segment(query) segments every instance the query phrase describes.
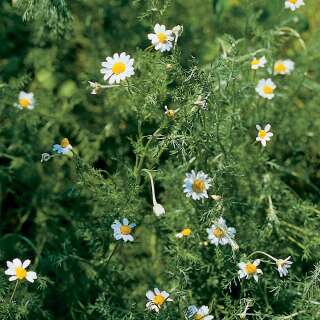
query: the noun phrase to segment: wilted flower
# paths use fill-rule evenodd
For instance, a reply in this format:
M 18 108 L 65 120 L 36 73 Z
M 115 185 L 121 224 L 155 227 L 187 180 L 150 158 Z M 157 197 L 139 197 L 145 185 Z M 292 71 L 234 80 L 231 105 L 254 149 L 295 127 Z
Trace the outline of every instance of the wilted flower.
M 57 153 L 60 154 L 69 154 L 73 148 L 68 139 L 67 138 L 63 138 L 60 144 L 54 144 L 52 150 Z
M 192 169 L 191 173 L 187 173 L 185 178 L 184 181 L 183 187 L 187 197 L 191 197 L 194 200 L 199 200 L 204 198 L 208 198 L 208 195 L 207 190 L 210 188 L 212 179 L 208 178 L 208 175 L 201 171 L 197 172 L 193 170 Z
M 149 310 L 159 312 L 161 307 L 163 306 L 166 301 L 173 301 L 170 297 L 169 299 L 170 294 L 165 291 L 161 291 L 157 288 L 155 288 L 154 291 L 149 290 L 148 292 L 147 290 L 146 296 L 149 301 L 147 302 L 146 307 Z
M 285 8 L 292 9 L 290 10 L 294 11 L 301 6 L 305 5 L 304 0 L 286 0 L 285 3 Z
M 174 39 L 172 30 L 166 30 L 166 29 L 165 25 L 156 24 L 154 28 L 154 33 L 148 34 L 148 39 L 151 40 L 153 46 L 154 46 L 155 50 L 158 50 L 162 52 L 169 51 L 171 50 L 172 46 L 172 42 Z
M 102 87 L 99 83 L 90 81 L 88 81 L 89 84 L 92 89 L 91 94 L 94 95 L 98 94 L 101 91 Z
M 288 272 L 288 270 L 291 266 L 293 262 L 291 260 L 290 262 L 291 256 L 289 256 L 284 260 L 280 259 L 276 260 L 277 269 L 279 273 L 280 277 L 287 276 Z
M 270 124 L 267 124 L 264 128 L 263 130 L 260 125 L 256 125 L 256 129 L 258 130 L 258 134 L 256 138 L 256 141 L 262 142 L 261 143 L 264 148 L 269 140 L 270 141 L 273 134 L 274 133 L 270 132 L 271 126 Z
M 225 220 L 221 217 L 216 221 L 215 221 L 211 227 L 207 229 L 208 236 L 208 240 L 209 240 L 211 244 L 215 244 L 217 247 L 219 244 L 224 245 L 231 244 L 235 236 L 236 231 L 235 228 L 229 227 L 227 227 Z
M 5 274 L 10 276 L 8 281 L 22 280 L 26 279 L 28 281 L 32 283 L 33 283 L 36 278 L 37 280 L 37 276 L 35 272 L 31 271 L 27 271 L 26 268 L 30 265 L 31 261 L 28 259 L 26 260 L 22 263 L 20 259 L 16 258 L 12 261 L 13 262 L 7 261 L 7 265 L 8 269 L 5 272 Z
M 276 87 L 276 86 L 270 78 L 268 79 L 262 79 L 259 81 L 257 86 L 255 90 L 261 97 L 271 100 L 274 96 L 274 91 Z
M 276 61 L 276 62 L 274 66 L 274 74 L 277 75 L 277 74 L 284 75 L 289 75 L 294 69 L 294 63 L 292 60 L 288 59 L 284 60 L 280 60 Z
M 122 224 L 119 220 L 115 220 L 111 227 L 113 229 L 114 233 L 114 237 L 116 240 L 120 240 L 121 239 L 125 242 L 130 241 L 130 242 L 134 241 L 134 239 L 132 235 L 133 230 L 136 225 L 135 223 L 129 223 L 128 219 L 124 218 L 122 221 Z
M 249 262 L 244 263 L 244 262 L 239 263 L 238 266 L 240 269 L 238 272 L 239 277 L 240 279 L 243 278 L 249 279 L 249 278 L 253 277 L 256 282 L 258 282 L 258 276 L 259 274 L 263 274 L 262 270 L 256 267 L 260 264 L 260 260 L 259 259 L 255 259 L 253 263 Z
M 200 95 L 199 95 L 194 103 L 194 105 L 195 105 L 203 109 L 203 110 L 207 110 L 207 98 L 204 98 Z
M 106 82 L 109 78 L 109 84 L 120 83 L 120 81 L 125 80 L 125 79 L 134 75 L 134 66 L 133 68 L 134 59 L 131 59 L 129 54 L 128 56 L 124 51 L 120 55 L 117 53 L 114 54 L 113 57 L 108 57 L 106 58 L 106 62 L 101 63 L 103 68 L 101 69 L 101 73 L 104 74 L 104 79 Z
M 165 214 L 165 209 L 161 204 L 157 203 L 156 202 L 153 206 L 153 211 L 156 216 L 159 217 Z
M 165 105 L 165 113 L 168 118 L 172 119 L 174 118 L 176 114 L 179 109 L 173 110 L 175 109 L 168 109 L 167 105 L 166 107 Z
M 184 228 L 182 231 L 176 234 L 176 238 L 190 237 L 188 236 L 190 236 L 192 232 L 190 228 Z
M 259 58 L 254 57 L 251 62 L 251 69 L 256 70 L 260 68 L 263 68 L 267 62 L 266 58 L 265 57 L 264 55 L 263 57 Z
M 34 94 L 32 93 L 27 93 L 23 91 L 19 92 L 18 103 L 14 103 L 16 104 L 14 105 L 20 109 L 27 109 L 31 110 L 34 109 L 35 100 L 34 99 Z
M 214 317 L 211 315 L 209 315 L 209 310 L 208 306 L 201 306 L 199 309 L 195 306 L 193 305 L 188 307 L 187 315 L 189 319 L 196 320 L 212 320 Z

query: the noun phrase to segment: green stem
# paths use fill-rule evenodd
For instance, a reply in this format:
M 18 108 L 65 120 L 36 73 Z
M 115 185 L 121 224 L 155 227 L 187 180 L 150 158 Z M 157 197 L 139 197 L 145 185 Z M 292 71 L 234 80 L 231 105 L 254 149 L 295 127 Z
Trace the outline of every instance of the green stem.
M 12 301 L 14 297 L 15 293 L 19 283 L 19 280 L 17 280 L 12 294 L 9 302 L 12 303 Z
M 117 243 L 109 256 L 107 261 L 106 264 L 106 268 L 108 266 L 111 259 L 115 253 L 119 246 L 119 243 Z
M 270 255 L 265 252 L 261 251 L 256 251 L 252 253 L 248 256 L 248 258 L 256 254 L 262 254 L 268 257 L 274 261 L 275 261 L 275 262 L 279 260 Z

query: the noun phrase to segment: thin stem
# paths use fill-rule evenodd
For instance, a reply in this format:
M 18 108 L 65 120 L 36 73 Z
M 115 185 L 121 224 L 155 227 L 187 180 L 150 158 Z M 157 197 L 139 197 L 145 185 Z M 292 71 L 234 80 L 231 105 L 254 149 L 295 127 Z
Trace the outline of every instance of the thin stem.
M 155 195 L 155 191 L 153 178 L 150 172 L 148 171 L 150 170 L 145 169 L 141 170 L 144 171 L 149 175 L 151 184 L 152 191 L 152 195 L 153 205 L 155 206 L 157 203 Z
M 119 246 L 119 243 L 117 243 L 114 248 L 110 255 L 109 255 L 108 259 L 106 263 L 106 267 L 107 267 L 111 259 L 115 253 Z
M 9 302 L 12 303 L 13 298 L 14 296 L 19 283 L 19 280 L 17 280 L 12 294 Z
M 256 251 L 252 253 L 248 256 L 248 258 L 256 254 L 262 254 L 268 257 L 274 261 L 276 262 L 279 260 L 270 255 L 262 251 Z

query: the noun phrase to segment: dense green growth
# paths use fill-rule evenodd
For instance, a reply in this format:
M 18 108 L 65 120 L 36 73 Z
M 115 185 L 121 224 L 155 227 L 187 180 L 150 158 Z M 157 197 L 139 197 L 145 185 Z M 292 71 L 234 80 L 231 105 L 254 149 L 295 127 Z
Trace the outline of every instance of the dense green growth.
M 215 319 L 238 319 L 248 306 L 248 319 L 284 319 L 320 320 L 320 250 L 320 189 L 319 185 L 320 173 L 320 25 L 318 0 L 306 0 L 306 5 L 293 12 L 284 8 L 284 0 L 37 0 L 16 0 L 15 5 L 5 0 L 0 2 L 0 263 L 0 319 L 82 319 L 184 319 L 189 305 L 208 305 Z M 100 73 L 101 63 L 106 57 L 123 51 L 135 58 L 135 74 L 119 87 L 104 89 L 97 95 L 90 95 L 89 80 L 105 84 Z M 208 194 L 222 196 L 217 200 L 194 201 L 186 197 L 182 188 L 185 175 L 192 170 L 204 171 L 214 180 Z M 173 52 L 167 53 L 145 50 L 150 44 L 147 36 L 158 22 L 170 28 L 182 24 L 184 29 Z M 220 215 L 237 231 L 235 240 L 240 249 L 207 244 L 207 230 Z M 34 283 L 22 282 L 10 300 L 15 285 L 5 274 L 6 262 L 16 258 L 33 260 L 29 269 L 37 272 L 38 278 Z M 112 221 L 125 217 L 137 224 L 134 243 L 116 242 L 111 227 Z M 156 287 L 168 291 L 174 301 L 166 303 L 158 314 L 145 310 L 146 291 Z M 238 263 L 254 258 L 262 259 L 259 281 L 238 279 Z M 258 254 L 249 257 L 254 251 L 263 251 L 277 258 L 292 257 L 293 264 L 288 277 L 280 278 L 274 265 L 269 264 L 267 258 Z M 67 136 L 74 148 L 74 157 L 56 156 L 43 163 L 40 157 Z M 276 84 L 275 99 L 267 100 L 258 96 L 254 89 L 260 79 L 271 77 Z M 290 76 L 271 75 L 274 61 L 291 58 L 297 66 Z M 21 90 L 34 93 L 36 102 L 35 110 L 20 110 L 14 106 Z M 273 138 L 264 149 L 256 140 L 256 124 L 262 125 L 272 124 Z M 154 179 L 157 200 L 165 207 L 166 215 L 157 218 L 152 210 L 152 196 L 149 177 L 144 169 L 150 170 Z M 265 68 L 253 71 L 249 65 L 254 55 L 267 57 L 268 62 Z M 191 237 L 176 240 L 175 235 L 186 227 L 192 228 Z M 164 107 L 178 110 L 174 118 L 167 117 Z M 205 107 L 196 103 L 200 97 L 207 102 Z

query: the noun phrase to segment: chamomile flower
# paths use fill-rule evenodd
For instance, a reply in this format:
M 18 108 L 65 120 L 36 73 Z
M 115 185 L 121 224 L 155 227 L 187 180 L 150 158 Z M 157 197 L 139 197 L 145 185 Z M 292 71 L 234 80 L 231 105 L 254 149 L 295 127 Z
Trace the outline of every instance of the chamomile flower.
M 119 83 L 123 80 L 134 75 L 134 66 L 133 68 L 134 61 L 131 57 L 124 52 L 123 51 L 120 55 L 117 53 L 114 54 L 113 57 L 107 57 L 105 62 L 100 63 L 102 66 L 101 73 L 104 74 L 104 80 L 109 82 L 109 84 Z
M 5 272 L 5 274 L 10 276 L 9 281 L 21 280 L 21 281 L 25 279 L 30 282 L 33 283 L 36 278 L 37 280 L 37 276 L 36 272 L 31 271 L 27 271 L 26 268 L 30 265 L 31 261 L 28 259 L 23 262 L 20 259 L 16 258 L 12 261 L 13 262 L 7 261 L 7 265 L 8 269 Z
M 261 269 L 257 268 L 259 266 L 260 262 L 260 260 L 259 259 L 255 259 L 253 263 L 249 261 L 249 262 L 244 263 L 244 262 L 239 263 L 238 266 L 240 270 L 239 269 L 238 274 L 240 279 L 244 278 L 248 279 L 252 277 L 253 277 L 256 282 L 258 282 L 258 276 L 263 273 Z
M 294 69 L 294 63 L 292 60 L 288 59 L 284 60 L 280 60 L 276 61 L 276 62 L 274 66 L 274 74 L 276 75 L 280 74 L 281 75 L 289 75 Z
M 201 171 L 197 172 L 193 170 L 192 169 L 191 173 L 187 173 L 185 178 L 184 181 L 183 187 L 187 197 L 191 197 L 194 200 L 199 200 L 204 198 L 208 198 L 208 194 L 207 191 L 210 187 L 212 178 L 208 178 L 208 175 Z
M 168 293 L 165 291 L 161 291 L 157 288 L 154 288 L 154 291 L 149 290 L 148 292 L 147 290 L 146 296 L 149 301 L 147 302 L 146 307 L 148 310 L 153 311 L 159 312 L 161 307 L 163 306 L 165 302 L 169 301 L 173 301 L 170 297 L 169 293 Z
M 122 224 L 119 220 L 115 220 L 111 227 L 114 231 L 114 237 L 116 240 L 120 240 L 121 239 L 125 242 L 130 241 L 130 242 L 134 241 L 134 239 L 132 235 L 131 235 L 136 225 L 135 223 L 129 223 L 128 219 L 125 218 L 122 220 Z
M 14 103 L 16 104 L 14 105 L 20 109 L 27 109 L 31 110 L 34 109 L 35 102 L 33 93 L 27 93 L 23 91 L 19 92 L 18 103 Z
M 166 106 L 164 107 L 165 109 L 165 114 L 168 118 L 173 119 L 175 116 L 179 109 L 170 109 Z
M 266 58 L 265 57 L 264 55 L 263 57 L 259 58 L 254 57 L 251 62 L 251 69 L 256 70 L 260 68 L 263 68 L 267 62 Z
M 156 24 L 154 28 L 154 33 L 148 34 L 148 39 L 151 40 L 153 46 L 154 46 L 155 50 L 159 50 L 161 52 L 169 51 L 172 49 L 173 45 L 172 43 L 174 39 L 173 32 L 172 30 L 166 30 L 166 29 L 165 25 Z
M 52 150 L 57 153 L 60 154 L 69 154 L 73 148 L 72 146 L 67 138 L 65 138 L 61 140 L 60 144 L 54 144 Z
M 190 228 L 184 228 L 182 231 L 176 234 L 176 238 L 190 237 L 188 236 L 190 236 L 192 232 Z
M 273 134 L 274 133 L 270 132 L 271 126 L 272 125 L 268 124 L 264 127 L 264 130 L 260 125 L 256 125 L 256 129 L 258 130 L 258 134 L 256 138 L 256 141 L 261 142 L 262 146 L 265 147 L 268 141 L 270 141 Z
M 195 306 L 193 305 L 188 307 L 187 316 L 189 319 L 196 320 L 211 320 L 214 318 L 213 316 L 209 314 L 209 310 L 208 306 L 201 306 L 199 309 Z
M 274 91 L 276 88 L 276 86 L 270 78 L 268 79 L 262 79 L 259 81 L 257 86 L 256 89 L 255 89 L 258 94 L 262 97 L 270 100 L 273 99 L 274 95 Z
M 101 91 L 102 87 L 99 83 L 90 81 L 88 81 L 89 84 L 92 90 L 91 93 L 92 95 L 96 95 Z
M 232 244 L 232 239 L 234 239 L 236 231 L 235 228 L 229 227 L 228 228 L 225 221 L 221 216 L 211 227 L 207 229 L 208 237 L 209 242 L 217 246 L 220 244 L 223 245 Z
M 291 266 L 293 262 L 291 260 L 290 262 L 291 256 L 289 256 L 289 257 L 283 260 L 281 259 L 279 259 L 276 261 L 277 269 L 279 273 L 280 277 L 287 276 L 288 274 L 288 270 Z
M 285 3 L 285 8 L 287 8 L 293 11 L 294 11 L 300 7 L 304 5 L 305 5 L 304 0 L 286 0 Z

